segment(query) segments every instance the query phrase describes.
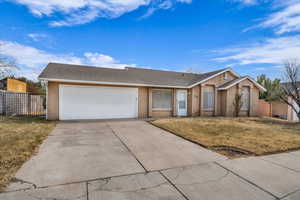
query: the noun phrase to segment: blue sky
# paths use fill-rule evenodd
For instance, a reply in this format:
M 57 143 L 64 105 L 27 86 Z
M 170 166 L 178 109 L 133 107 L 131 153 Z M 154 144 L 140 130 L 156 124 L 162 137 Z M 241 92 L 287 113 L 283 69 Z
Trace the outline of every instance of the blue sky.
M 131 66 L 180 71 L 205 72 L 227 67 L 231 67 L 242 75 L 249 75 L 253 77 L 263 73 L 273 78 L 281 78 L 283 72 L 282 63 L 287 59 L 294 59 L 300 57 L 300 0 L 71 0 L 0 0 L 0 54 L 14 58 L 22 69 L 17 73 L 35 79 L 48 62 L 60 62 L 118 68 Z

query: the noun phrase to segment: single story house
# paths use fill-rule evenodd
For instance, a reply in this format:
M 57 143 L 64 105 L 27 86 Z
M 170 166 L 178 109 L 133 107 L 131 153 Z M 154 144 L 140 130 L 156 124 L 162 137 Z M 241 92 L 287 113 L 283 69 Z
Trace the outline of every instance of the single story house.
M 242 116 L 256 116 L 258 112 L 258 101 L 259 91 L 265 90 L 262 86 L 248 76 L 242 77 L 229 68 L 219 70 L 201 74 L 147 69 L 127 67 L 124 69 L 117 69 L 96 67 L 53 63 L 49 63 L 39 76 L 39 79 L 47 83 L 47 119 L 52 120 L 97 119 L 120 118 L 138 118 L 159 117 L 182 116 L 234 116 L 234 107 L 233 103 L 235 95 L 239 90 L 243 95 L 243 105 L 241 113 Z

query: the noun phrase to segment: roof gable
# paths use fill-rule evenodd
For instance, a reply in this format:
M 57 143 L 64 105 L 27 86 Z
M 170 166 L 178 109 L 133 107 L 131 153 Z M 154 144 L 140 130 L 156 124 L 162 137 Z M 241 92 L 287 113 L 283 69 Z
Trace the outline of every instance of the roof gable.
M 226 90 L 241 82 L 245 80 L 248 80 L 258 87 L 260 90 L 265 91 L 266 89 L 261 85 L 250 77 L 248 76 L 245 76 L 235 79 L 232 80 L 220 86 L 219 86 L 218 90 Z

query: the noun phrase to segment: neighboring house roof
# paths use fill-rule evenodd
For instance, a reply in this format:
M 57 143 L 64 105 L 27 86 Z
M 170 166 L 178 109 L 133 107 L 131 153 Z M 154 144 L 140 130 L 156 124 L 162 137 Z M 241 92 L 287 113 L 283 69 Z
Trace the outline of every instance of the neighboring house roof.
M 287 88 L 291 86 L 291 83 L 289 82 L 283 82 L 285 83 L 280 83 L 280 86 L 283 88 Z M 296 82 L 297 88 L 299 88 L 300 90 L 300 82 Z
M 53 81 L 72 82 L 90 83 L 107 84 L 126 85 L 145 86 L 168 87 L 186 88 L 190 88 L 196 85 L 227 71 L 230 71 L 238 77 L 240 76 L 236 74 L 229 68 L 223 69 L 211 72 L 201 74 L 189 73 L 167 71 L 138 68 L 127 67 L 124 69 L 117 69 L 97 67 L 86 66 L 65 64 L 53 63 L 49 63 L 40 75 L 39 78 L 43 80 Z
M 218 90 L 226 90 L 243 81 L 247 79 L 250 81 L 260 89 L 260 90 L 265 91 L 266 89 L 261 85 L 251 78 L 252 77 L 246 76 L 245 76 L 235 79 L 232 80 L 220 86 L 219 86 Z

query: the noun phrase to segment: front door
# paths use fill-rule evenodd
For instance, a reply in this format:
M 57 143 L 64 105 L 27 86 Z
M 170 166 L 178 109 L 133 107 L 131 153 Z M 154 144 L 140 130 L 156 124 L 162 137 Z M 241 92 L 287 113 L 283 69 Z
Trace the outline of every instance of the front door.
M 180 116 L 187 116 L 187 90 L 177 90 L 177 115 Z

